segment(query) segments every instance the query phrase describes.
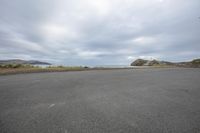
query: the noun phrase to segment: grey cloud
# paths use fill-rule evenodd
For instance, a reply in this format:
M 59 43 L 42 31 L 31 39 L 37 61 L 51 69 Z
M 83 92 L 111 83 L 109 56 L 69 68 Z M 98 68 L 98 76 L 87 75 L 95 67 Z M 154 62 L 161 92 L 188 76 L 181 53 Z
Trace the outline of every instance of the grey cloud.
M 0 0 L 0 55 L 1 59 L 15 58 L 30 59 L 35 59 L 49 61 L 56 64 L 77 65 L 123 64 L 127 65 L 134 59 L 139 57 L 146 58 L 152 57 L 164 60 L 175 61 L 180 60 L 182 61 L 200 57 L 199 51 L 200 49 L 200 41 L 199 37 L 200 33 L 200 10 L 199 12 L 200 4 L 199 0 L 181 1 L 183 0 L 150 0 L 113 0 L 109 1 L 105 0 L 87 0 L 83 1 L 79 0 L 70 1 L 62 0 L 16 0 L 11 2 L 6 0 Z

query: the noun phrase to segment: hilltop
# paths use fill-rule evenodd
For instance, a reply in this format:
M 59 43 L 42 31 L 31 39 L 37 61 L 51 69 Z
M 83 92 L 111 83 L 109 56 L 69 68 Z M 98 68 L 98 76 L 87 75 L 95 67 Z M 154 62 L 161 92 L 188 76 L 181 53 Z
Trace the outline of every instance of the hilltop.
M 29 61 L 25 60 L 16 59 L 12 59 L 10 60 L 0 60 L 0 65 L 14 64 L 29 65 L 52 65 L 49 63 L 35 60 L 27 60 Z
M 191 61 L 187 62 L 170 62 L 166 61 L 152 60 L 138 59 L 136 60 L 129 65 L 134 66 L 167 66 L 182 67 L 200 67 L 200 59 L 195 59 Z

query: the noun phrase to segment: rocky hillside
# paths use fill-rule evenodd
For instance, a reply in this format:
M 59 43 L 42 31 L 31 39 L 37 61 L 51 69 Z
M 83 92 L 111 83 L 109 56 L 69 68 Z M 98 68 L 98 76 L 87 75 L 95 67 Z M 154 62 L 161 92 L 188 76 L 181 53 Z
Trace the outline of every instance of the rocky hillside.
M 166 61 L 150 60 L 138 59 L 131 63 L 131 66 L 170 66 L 185 67 L 200 67 L 200 59 L 195 59 L 191 61 L 187 62 L 170 62 Z
M 165 65 L 172 64 L 169 62 L 154 60 L 150 60 L 138 59 L 131 63 L 131 66 L 150 66 L 161 65 L 161 64 Z

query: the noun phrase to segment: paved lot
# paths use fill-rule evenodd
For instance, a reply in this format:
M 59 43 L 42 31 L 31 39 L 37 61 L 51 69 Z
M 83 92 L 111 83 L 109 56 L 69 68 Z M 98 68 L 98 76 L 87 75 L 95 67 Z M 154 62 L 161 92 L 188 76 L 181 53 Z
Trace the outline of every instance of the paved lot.
M 16 75 L 0 76 L 0 133 L 200 133 L 200 69 L 136 69 L 134 70 L 109 70 L 87 71 L 77 72 L 47 73 L 23 74 Z

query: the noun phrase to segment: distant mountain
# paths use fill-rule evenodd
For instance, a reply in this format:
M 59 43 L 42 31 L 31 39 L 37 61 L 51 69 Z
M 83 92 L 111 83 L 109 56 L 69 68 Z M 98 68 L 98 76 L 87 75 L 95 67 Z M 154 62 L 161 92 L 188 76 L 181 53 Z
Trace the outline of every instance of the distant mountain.
M 5 64 L 22 64 L 26 65 L 24 64 L 31 65 L 52 65 L 50 63 L 44 62 L 33 60 L 29 60 L 29 61 L 17 59 L 13 59 L 11 60 L 0 60 L 0 65 Z
M 166 61 L 150 60 L 138 59 L 131 63 L 131 66 L 171 66 L 186 67 L 200 67 L 200 59 L 195 59 L 191 61 L 187 62 L 170 62 Z

